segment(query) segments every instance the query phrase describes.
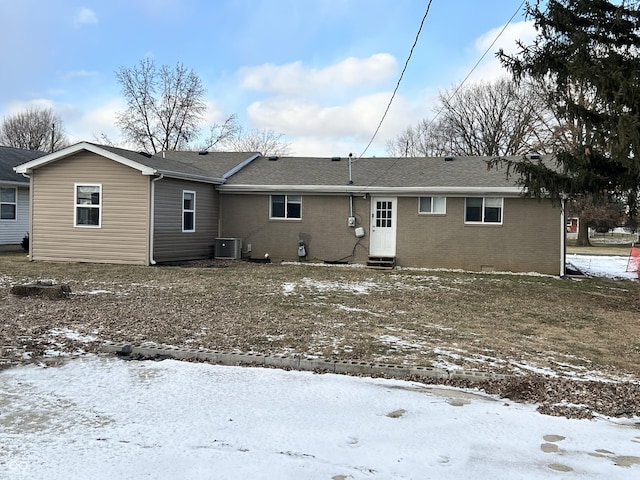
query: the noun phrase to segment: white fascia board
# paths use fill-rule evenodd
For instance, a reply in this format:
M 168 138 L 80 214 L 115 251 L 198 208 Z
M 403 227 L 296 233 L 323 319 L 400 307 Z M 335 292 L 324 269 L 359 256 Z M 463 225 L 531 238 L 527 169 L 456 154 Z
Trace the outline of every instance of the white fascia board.
M 406 196 L 433 195 L 465 196 L 474 195 L 519 196 L 524 192 L 520 187 L 387 187 L 344 185 L 345 186 L 327 185 L 242 185 L 238 184 L 234 185 L 225 184 L 219 187 L 220 193 L 262 193 L 285 192 L 315 194 L 371 194 Z
M 96 154 L 105 157 L 139 171 L 144 175 L 154 175 L 157 173 L 155 169 L 134 161 L 128 159 L 92 144 L 85 142 L 81 142 L 45 156 L 39 158 L 13 168 L 17 173 L 26 174 L 30 173 L 34 169 L 67 157 L 81 151 L 88 151 Z
M 210 177 L 198 175 L 188 174 L 178 172 L 163 170 L 155 170 L 156 173 L 168 178 L 198 182 L 203 183 L 217 184 L 222 184 L 226 181 L 224 178 L 214 177 Z

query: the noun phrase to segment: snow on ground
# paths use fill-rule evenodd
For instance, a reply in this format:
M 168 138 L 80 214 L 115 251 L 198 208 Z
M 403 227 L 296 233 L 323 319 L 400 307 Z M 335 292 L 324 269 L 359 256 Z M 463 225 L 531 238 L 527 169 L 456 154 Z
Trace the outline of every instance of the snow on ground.
M 566 262 L 573 265 L 586 274 L 592 276 L 625 279 L 638 279 L 638 274 L 634 264 L 630 262 L 628 256 L 598 255 L 566 254 Z
M 456 389 L 437 388 L 409 382 L 258 368 L 227 367 L 174 361 L 142 362 L 92 356 L 85 356 L 54 368 L 28 366 L 0 371 L 0 479 L 111 479 L 115 478 L 196 479 L 398 479 L 578 478 L 583 479 L 640 478 L 640 432 L 632 420 L 571 420 L 537 414 L 534 405 L 523 405 Z

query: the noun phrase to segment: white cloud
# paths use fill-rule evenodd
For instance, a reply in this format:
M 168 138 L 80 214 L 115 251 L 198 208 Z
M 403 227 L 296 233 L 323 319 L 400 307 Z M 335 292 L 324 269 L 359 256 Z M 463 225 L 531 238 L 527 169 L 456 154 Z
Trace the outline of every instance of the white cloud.
M 94 137 L 104 133 L 112 140 L 117 141 L 120 135 L 120 131 L 115 124 L 117 111 L 122 111 L 126 109 L 126 105 L 121 98 L 112 98 L 100 103 L 99 107 L 85 111 L 79 112 L 68 120 L 63 117 L 65 121 L 65 129 L 72 143 L 80 141 L 95 141 Z
M 379 53 L 366 58 L 360 58 L 350 57 L 340 62 L 321 69 L 309 68 L 298 62 L 282 65 L 266 64 L 254 67 L 245 67 L 238 72 L 241 78 L 240 86 L 245 89 L 298 95 L 328 88 L 336 89 L 354 87 L 366 84 L 376 84 L 384 81 L 394 74 L 397 68 L 396 60 L 391 54 Z
M 292 135 L 303 135 L 320 134 L 326 137 L 336 138 L 347 135 L 359 136 L 374 131 L 378 124 L 390 99 L 390 93 L 385 92 L 359 97 L 346 105 L 324 106 L 317 103 L 305 102 L 301 99 L 278 97 L 252 103 L 247 109 L 248 116 L 251 122 L 259 128 L 266 128 Z M 401 97 L 396 97 L 393 107 L 385 121 L 392 122 L 395 117 L 402 116 L 395 113 L 403 110 Z
M 332 156 L 345 151 L 360 154 L 356 150 L 364 148 L 375 131 L 389 102 L 391 92 L 382 92 L 356 98 L 348 104 L 328 106 L 310 102 L 305 102 L 300 99 L 278 97 L 252 103 L 247 110 L 249 121 L 255 128 L 272 130 L 283 133 L 293 140 L 291 151 L 298 155 L 323 155 Z M 380 154 L 387 140 L 394 137 L 408 125 L 416 122 L 419 117 L 415 113 L 412 106 L 402 96 L 396 96 L 381 128 L 377 135 L 372 149 L 367 155 Z
M 97 71 L 81 70 L 73 70 L 71 71 L 63 72 L 59 73 L 59 77 L 64 80 L 76 78 L 83 78 L 97 76 L 98 72 Z
M 73 24 L 78 27 L 79 26 L 98 23 L 98 18 L 95 12 L 89 8 L 83 7 L 76 12 L 73 19 Z
M 469 80 L 474 81 L 482 80 L 485 81 L 492 81 L 504 76 L 508 76 L 509 72 L 503 67 L 495 55 L 501 48 L 507 55 L 512 55 L 518 53 L 519 49 L 517 43 L 519 41 L 526 45 L 531 44 L 537 34 L 532 21 L 522 21 L 520 22 L 510 23 L 500 35 L 504 25 L 490 30 L 475 40 L 474 48 L 479 58 L 486 51 L 490 48 L 484 60 L 471 76 Z M 494 46 L 490 45 L 495 41 Z

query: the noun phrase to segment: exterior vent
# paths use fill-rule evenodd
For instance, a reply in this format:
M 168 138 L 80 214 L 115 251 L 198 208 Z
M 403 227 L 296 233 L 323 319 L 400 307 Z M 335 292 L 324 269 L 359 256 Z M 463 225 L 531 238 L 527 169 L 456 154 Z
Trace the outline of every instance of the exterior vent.
M 200 155 L 208 155 L 209 152 L 206 150 L 202 150 L 197 153 Z
M 153 157 L 152 156 L 152 154 L 148 152 L 144 151 L 139 151 L 138 153 L 143 156 L 149 158 Z
M 214 253 L 215 259 L 233 259 L 237 260 L 241 258 L 242 244 L 242 238 L 216 238 L 215 240 Z
M 332 157 L 331 160 L 331 161 L 336 162 L 340 161 L 341 159 L 341 157 L 337 156 L 336 157 Z
M 540 160 L 540 154 L 534 152 L 529 154 L 528 153 L 528 158 L 532 160 Z
M 453 156 L 446 156 L 445 155 L 444 160 L 448 162 L 453 161 L 455 157 Z
M 277 156 L 269 156 L 268 159 L 270 161 L 276 161 L 280 158 Z

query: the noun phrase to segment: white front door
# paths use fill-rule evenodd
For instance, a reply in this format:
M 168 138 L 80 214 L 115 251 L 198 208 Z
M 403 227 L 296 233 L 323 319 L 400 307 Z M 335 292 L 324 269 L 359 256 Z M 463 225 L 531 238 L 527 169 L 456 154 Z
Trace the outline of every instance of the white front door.
M 395 257 L 396 251 L 396 222 L 397 218 L 396 211 L 396 207 L 397 199 L 392 197 L 372 197 L 371 202 L 371 216 L 370 251 L 368 255 L 378 257 Z

